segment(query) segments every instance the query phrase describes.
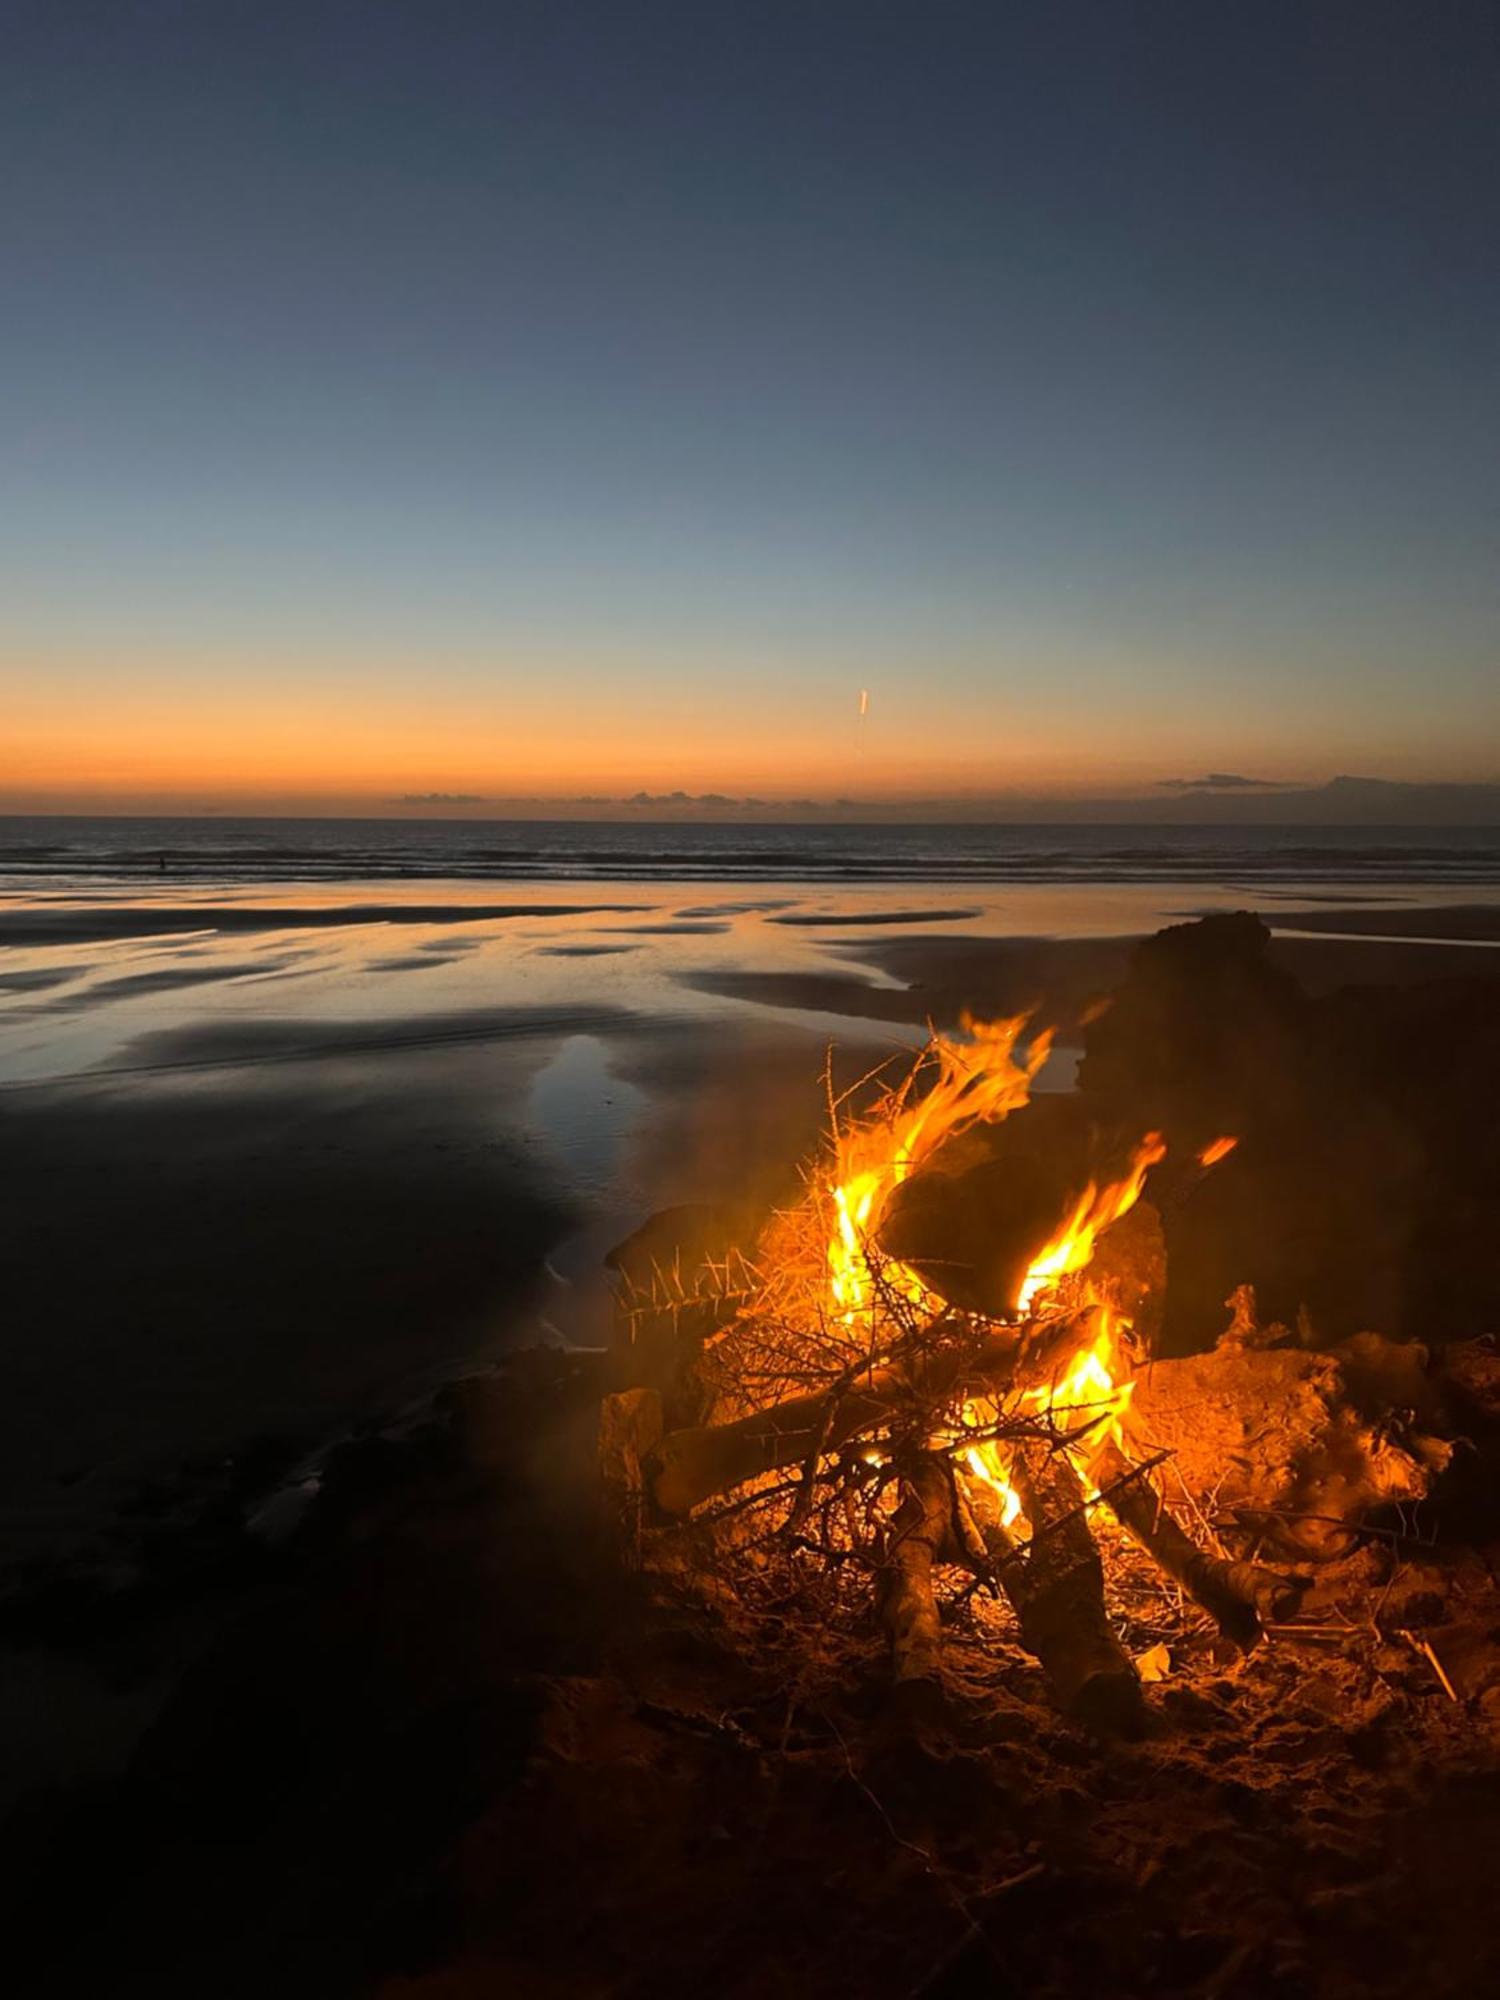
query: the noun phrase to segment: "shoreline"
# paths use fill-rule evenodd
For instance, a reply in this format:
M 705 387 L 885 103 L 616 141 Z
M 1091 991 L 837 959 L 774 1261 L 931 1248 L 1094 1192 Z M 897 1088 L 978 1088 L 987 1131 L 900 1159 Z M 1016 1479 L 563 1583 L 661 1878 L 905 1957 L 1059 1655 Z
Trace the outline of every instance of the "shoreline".
M 402 1372 L 474 1358 L 473 1327 L 502 1344 L 531 1311 L 571 1330 L 600 1309 L 583 1264 L 611 1227 L 622 1235 L 655 1206 L 784 1177 L 818 1134 L 824 1049 L 834 1041 L 854 1075 L 934 1024 L 1035 1009 L 1059 1028 L 1059 1062 L 1041 1088 L 1068 1088 L 1083 1015 L 1122 975 L 1136 935 L 1003 936 L 944 905 L 821 908 L 705 900 L 688 916 L 652 924 L 611 905 L 607 960 L 564 957 L 598 907 L 531 905 L 520 923 L 460 915 L 470 950 L 459 954 L 429 904 L 410 960 L 388 960 L 362 906 L 332 911 L 313 974 L 272 947 L 252 977 L 210 940 L 166 945 L 145 972 L 79 974 L 66 1005 L 13 992 L 4 1023 L 29 1051 L 30 1072 L 0 1077 L 0 1192 L 11 1224 L 2 1262 L 13 1328 L 0 1407 L 0 1488 L 84 1501 L 76 1467 L 154 1455 L 236 1442 L 216 1408 L 243 1414 L 239 1439 L 283 1426 L 285 1409 L 316 1408 L 327 1426 L 378 1404 Z M 1298 912 L 1293 936 L 1274 910 L 1272 957 L 1313 991 L 1499 974 L 1500 905 Z M 508 971 L 530 1002 L 468 1004 Z M 95 1439 L 85 1418 L 91 1406 L 114 1409 L 116 1439 Z M 545 1271 L 557 1246 L 575 1241 L 561 1293 Z M 57 948 L 27 955 L 39 973 L 76 957 Z M 37 1437 L 52 1439 L 51 1473 L 41 1474 Z M 76 1047 L 83 1059 L 67 1066 L 40 1057 Z
M 321 983 L 151 990 L 91 1008 L 142 1061 L 0 1091 L 0 1195 L 11 1227 L 0 1256 L 14 1326 L 0 1406 L 0 1507 L 21 1560 L 0 1587 L 0 1750 L 17 1793 L 24 1860 L 39 1815 L 53 1886 L 69 1882 L 68 1844 L 144 1815 L 142 1847 L 208 1879 L 227 1910 L 251 1910 L 259 1881 L 284 1879 L 286 1841 L 320 1852 L 316 1814 L 346 1796 L 351 1771 L 403 1799 L 411 1839 L 444 1855 L 449 1824 L 427 1771 L 464 1797 L 475 1757 L 450 1704 L 454 1660 L 466 1662 L 462 1701 L 528 1746 L 532 1712 L 603 1700 L 634 1656 L 628 1584 L 599 1555 L 592 1411 L 606 1366 L 584 1337 L 607 1304 L 601 1253 L 656 1208 L 733 1196 L 760 1214 L 784 1202 L 827 1114 L 821 1070 L 836 1033 L 836 1089 L 921 1028 L 1042 992 L 1071 1023 L 1122 971 L 1136 939 L 1112 932 L 1064 939 L 825 920 L 794 925 L 694 916 L 641 928 L 637 958 L 581 961 L 552 1000 L 497 1005 L 491 989 L 507 968 L 521 989 L 552 980 L 553 919 L 495 936 L 425 974 L 382 970 L 378 925 L 333 924 Z M 1403 1022 L 1409 994 L 1383 990 L 1382 966 L 1500 969 L 1494 955 L 1448 938 L 1371 942 L 1340 925 L 1270 944 L 1271 959 L 1317 973 L 1360 968 L 1332 1024 Z M 264 1814 L 275 1834 L 201 1859 L 196 1818 Z M 667 1633 L 636 1684 L 655 1715 L 679 1684 L 681 1633 Z M 194 1845 L 152 1819 L 162 1788 L 192 1804 Z M 36 1033 L 71 1034 L 91 1011 L 85 978 L 78 1010 L 27 1015 Z M 669 1729 L 671 1757 L 705 1736 L 696 1708 Z M 612 1754 L 589 1754 L 580 1784 L 611 1783 Z M 704 1683 L 721 1706 L 732 1649 Z M 201 1965 L 217 1965 L 221 1933 L 210 1921 Z M 768 1742 L 787 1725 L 781 1688 Z M 368 1880 L 356 1848 L 350 1897 Z

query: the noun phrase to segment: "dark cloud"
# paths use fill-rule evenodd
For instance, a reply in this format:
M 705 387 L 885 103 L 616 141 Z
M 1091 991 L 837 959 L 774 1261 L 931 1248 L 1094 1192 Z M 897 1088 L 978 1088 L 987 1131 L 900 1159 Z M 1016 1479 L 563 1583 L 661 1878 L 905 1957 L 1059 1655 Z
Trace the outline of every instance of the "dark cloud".
M 472 805 L 491 802 L 485 795 L 461 793 L 432 792 L 424 794 L 404 794 L 393 802 L 405 805 Z
M 1186 792 L 1273 789 L 1288 789 L 1274 781 L 1269 781 L 1233 773 L 1211 772 L 1200 778 L 1192 779 L 1178 778 L 1156 781 L 1159 788 Z
M 750 799 L 740 799 L 713 792 L 694 795 L 681 790 L 655 794 L 641 790 L 620 802 L 629 805 L 650 805 L 695 806 L 714 808 L 744 807 L 761 803 Z

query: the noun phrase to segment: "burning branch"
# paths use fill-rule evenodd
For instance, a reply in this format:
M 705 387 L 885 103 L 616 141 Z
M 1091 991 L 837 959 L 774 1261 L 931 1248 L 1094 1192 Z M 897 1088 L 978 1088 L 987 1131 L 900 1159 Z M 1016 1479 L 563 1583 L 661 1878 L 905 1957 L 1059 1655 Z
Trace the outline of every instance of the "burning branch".
M 940 1679 L 940 1621 L 933 1588 L 933 1571 L 950 1540 L 950 1477 L 942 1461 L 926 1453 L 915 1460 L 902 1477 L 904 1498 L 892 1524 L 888 1561 L 879 1574 L 877 1605 L 891 1639 L 896 1684 Z
M 1135 1468 L 1112 1441 L 1103 1447 L 1095 1461 L 1096 1475 L 1107 1482 L 1100 1496 L 1126 1531 L 1191 1598 L 1214 1618 L 1222 1635 L 1246 1651 L 1260 1639 L 1263 1617 L 1277 1623 L 1294 1615 L 1308 1580 L 1290 1577 L 1249 1562 L 1234 1562 L 1201 1549 L 1174 1518 L 1140 1466 Z
M 1024 1565 L 1006 1565 L 999 1574 L 1019 1618 L 1022 1640 L 1043 1666 L 1062 1711 L 1092 1726 L 1123 1734 L 1138 1733 L 1142 1717 L 1140 1686 L 1134 1667 L 1112 1628 L 1104 1602 L 1102 1562 L 1090 1528 L 1084 1487 L 1066 1452 L 1028 1442 L 1014 1453 L 1014 1478 L 1026 1517 L 1034 1526 Z
M 1042 1035 L 1023 1048 L 1024 1019 L 968 1028 L 965 1042 L 936 1038 L 915 1068 L 864 1115 L 835 1127 L 829 1159 L 810 1170 L 806 1198 L 769 1224 L 736 1276 L 754 1288 L 728 1301 L 693 1368 L 720 1420 L 643 1435 L 638 1482 L 660 1522 L 693 1517 L 751 1589 L 780 1561 L 793 1588 L 821 1574 L 838 1593 L 861 1575 L 871 1580 L 898 1687 L 939 1680 L 943 1605 L 961 1606 L 979 1588 L 1006 1598 L 1063 1711 L 1097 1728 L 1137 1731 L 1143 1714 L 1140 1684 L 1106 1607 L 1104 1562 L 1091 1523 L 1101 1511 L 1244 1649 L 1295 1609 L 1300 1581 L 1203 1548 L 1167 1509 L 1151 1475 L 1169 1453 L 1130 1453 L 1132 1313 L 1150 1286 L 1089 1275 L 1100 1240 L 1135 1207 L 1166 1145 L 1147 1133 L 1113 1179 L 1084 1177 L 1015 1268 L 1014 1291 L 991 1313 L 943 1297 L 943 1259 L 925 1255 L 920 1271 L 881 1248 L 882 1227 L 895 1192 L 958 1135 L 1019 1109 L 1048 1047 Z M 1192 1169 L 1201 1176 L 1233 1148 L 1228 1138 L 1205 1150 Z M 948 1183 L 935 1172 L 926 1210 Z

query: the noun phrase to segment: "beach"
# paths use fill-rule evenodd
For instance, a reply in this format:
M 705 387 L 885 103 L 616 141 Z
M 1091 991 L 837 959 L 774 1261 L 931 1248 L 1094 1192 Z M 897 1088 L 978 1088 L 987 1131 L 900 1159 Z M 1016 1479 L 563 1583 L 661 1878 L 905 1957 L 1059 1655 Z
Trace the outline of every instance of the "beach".
M 42 1913 L 65 1903 L 73 1848 L 123 1823 L 169 1874 L 117 1907 L 126 1958 L 183 1870 L 205 1900 L 181 1947 L 192 1977 L 238 1991 L 221 1957 L 229 1934 L 248 1967 L 318 1966 L 319 1991 L 368 1990 L 349 1954 L 401 1959 L 355 1907 L 403 1845 L 441 1853 L 474 1757 L 510 1799 L 510 1733 L 529 1741 L 535 1676 L 595 1674 L 620 1637 L 615 1570 L 598 1555 L 591 1454 L 613 1308 L 604 1255 L 657 1209 L 707 1201 L 741 1219 L 747 1242 L 771 1208 L 793 1199 L 836 1092 L 965 1017 L 1026 1012 L 1058 1032 L 1038 1089 L 1070 1090 L 1087 1020 L 1127 972 L 1136 940 L 1207 911 L 1258 908 L 1271 928 L 1270 960 L 1317 994 L 1447 983 L 1483 995 L 1500 972 L 1500 909 L 1462 882 L 1233 880 L 872 881 L 331 879 L 239 879 L 193 867 L 166 881 L 115 869 L 10 876 L 0 897 L 0 1190 L 6 1338 L 0 1368 L 0 1508 L 8 1555 L 0 1590 L 0 1710 L 17 1883 L 37 1855 Z M 247 1914 L 282 1877 L 290 1840 L 313 1901 L 260 1938 Z M 227 1827 L 206 1851 L 154 1817 L 160 1797 Z M 454 1685 L 504 1743 L 444 1737 Z M 615 1824 L 599 1866 L 613 1870 L 629 1844 Z M 539 1909 L 569 1894 L 543 1865 Z M 639 1670 L 653 1703 L 665 1669 L 654 1657 Z M 611 1767 L 597 1747 L 586 1754 L 585 1788 Z M 351 1805 L 351 1772 L 384 1804 Z
M 824 1062 L 850 1079 L 962 1018 L 1029 1011 L 1059 1032 L 1041 1089 L 1070 1084 L 1081 1014 L 1122 975 L 1132 939 L 1210 908 L 1260 907 L 1276 935 L 1271 951 L 1311 989 L 1500 973 L 1500 905 L 1477 902 L 1468 881 L 1416 882 L 1398 894 L 1359 878 L 1331 885 L 1325 867 L 1298 891 L 1274 856 L 1268 883 L 1120 879 L 1080 849 L 1061 880 L 997 883 L 666 880 L 670 835 L 650 877 L 635 881 L 241 880 L 216 849 L 160 872 L 88 863 L 63 871 L 53 843 L 5 877 L 0 904 L 0 1176 L 8 1328 L 0 1409 L 0 1505 L 13 1551 L 29 1555 L 96 1531 L 146 1486 L 250 1453 L 286 1460 L 524 1339 L 597 1345 L 609 1324 L 601 1255 L 657 1207 L 690 1198 L 766 1207 L 786 1191 L 825 1121 Z M 253 872 L 286 865 L 274 850 Z

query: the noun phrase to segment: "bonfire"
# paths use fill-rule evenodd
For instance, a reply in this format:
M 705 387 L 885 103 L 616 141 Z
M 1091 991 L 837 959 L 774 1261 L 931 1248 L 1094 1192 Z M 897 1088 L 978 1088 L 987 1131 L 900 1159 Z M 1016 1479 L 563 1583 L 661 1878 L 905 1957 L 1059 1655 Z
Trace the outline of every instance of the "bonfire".
M 770 1218 L 755 1243 L 724 1259 L 623 1268 L 620 1315 L 630 1337 L 666 1321 L 683 1333 L 678 1361 L 697 1420 L 673 1424 L 684 1398 L 641 1387 L 609 1399 L 604 1454 L 638 1559 L 716 1575 L 744 1601 L 800 1602 L 826 1624 L 877 1615 L 889 1641 L 895 1684 L 908 1700 L 942 1688 L 944 1625 L 966 1617 L 1015 1640 L 1041 1664 L 1059 1708 L 1090 1727 L 1131 1733 L 1143 1718 L 1142 1671 L 1164 1648 L 1132 1649 L 1126 1638 L 1198 1623 L 1221 1649 L 1245 1652 L 1296 1614 L 1307 1572 L 1258 1560 L 1265 1547 L 1308 1549 L 1275 1529 L 1296 1520 L 1254 1484 L 1253 1453 L 1233 1451 L 1261 1423 L 1276 1425 L 1304 1483 L 1338 1457 L 1346 1509 L 1422 1490 L 1417 1462 L 1352 1412 L 1335 1365 L 1260 1330 L 1246 1294 L 1217 1356 L 1161 1363 L 1150 1350 L 1166 1276 L 1159 1214 L 1233 1154 L 1234 1135 L 1214 1135 L 1180 1159 L 1151 1131 L 1096 1149 L 1050 1214 L 1025 1176 L 986 1215 L 980 1256 L 949 1228 L 961 1191 L 952 1163 L 983 1152 L 986 1135 L 1027 1105 L 1052 1039 L 1023 1016 L 938 1035 L 893 1084 L 878 1075 L 830 1106 L 828 1146 L 805 1170 L 802 1199 Z M 1243 1473 L 1227 1509 L 1217 1453 Z M 1126 1615 L 1143 1593 L 1154 1602 L 1154 1623 Z

